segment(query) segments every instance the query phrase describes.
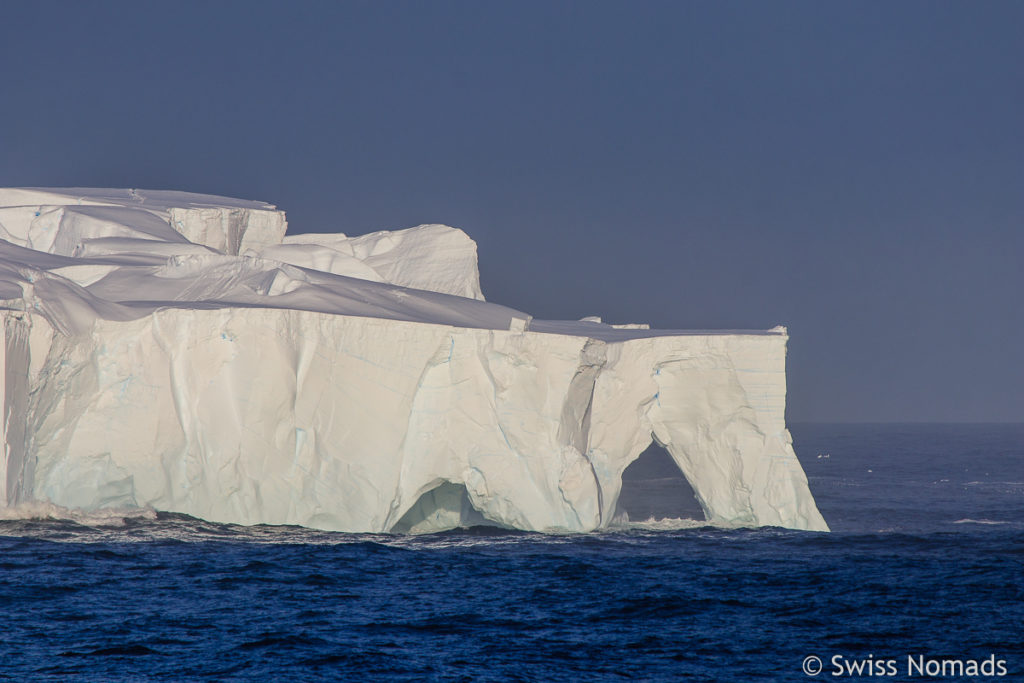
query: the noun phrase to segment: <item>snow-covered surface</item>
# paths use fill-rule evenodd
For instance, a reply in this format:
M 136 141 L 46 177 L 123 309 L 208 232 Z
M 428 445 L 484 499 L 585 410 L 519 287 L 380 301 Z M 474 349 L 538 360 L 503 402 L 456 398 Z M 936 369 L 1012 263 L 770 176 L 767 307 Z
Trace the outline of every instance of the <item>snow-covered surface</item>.
M 528 530 L 583 531 L 614 526 L 622 472 L 655 439 L 666 448 L 691 484 L 710 522 L 731 525 L 768 525 L 825 530 L 784 424 L 786 331 L 681 331 L 583 321 L 541 321 L 519 311 L 485 301 L 480 290 L 475 244 L 462 230 L 436 225 L 365 235 L 286 235 L 285 215 L 270 204 L 187 193 L 77 189 L 0 189 L 0 308 L 3 316 L 0 409 L 3 421 L 0 506 L 50 504 L 84 510 L 136 508 L 176 511 L 220 522 L 290 524 L 349 531 L 429 531 L 463 524 L 490 523 Z

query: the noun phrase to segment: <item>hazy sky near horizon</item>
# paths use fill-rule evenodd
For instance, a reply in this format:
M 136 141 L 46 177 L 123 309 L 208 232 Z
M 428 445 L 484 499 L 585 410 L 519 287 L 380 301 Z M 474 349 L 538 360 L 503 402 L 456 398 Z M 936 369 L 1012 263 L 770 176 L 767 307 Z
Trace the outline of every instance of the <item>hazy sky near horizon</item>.
M 608 322 L 645 322 L 669 328 L 789 328 L 789 420 L 794 421 L 1024 421 L 1024 2 L 594 2 L 5 2 L 0 8 L 0 186 L 86 186 L 176 189 L 271 201 L 287 211 L 292 233 L 338 231 L 355 234 L 437 221 L 463 228 L 477 241 L 486 297 L 548 319 L 600 315 Z

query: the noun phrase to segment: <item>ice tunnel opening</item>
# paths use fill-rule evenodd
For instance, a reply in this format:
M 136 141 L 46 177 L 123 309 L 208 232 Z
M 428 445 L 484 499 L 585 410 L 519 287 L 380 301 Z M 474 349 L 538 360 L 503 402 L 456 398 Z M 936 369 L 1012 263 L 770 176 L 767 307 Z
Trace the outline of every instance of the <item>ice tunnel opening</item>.
M 422 494 L 416 502 L 391 529 L 391 533 L 415 534 L 439 532 L 459 528 L 478 526 L 500 527 L 497 523 L 488 519 L 473 506 L 465 485 L 446 481 Z
M 651 520 L 680 519 L 705 521 L 706 517 L 691 485 L 666 449 L 654 441 L 644 452 L 625 469 L 622 476 L 622 486 L 618 500 L 615 518 L 634 522 Z

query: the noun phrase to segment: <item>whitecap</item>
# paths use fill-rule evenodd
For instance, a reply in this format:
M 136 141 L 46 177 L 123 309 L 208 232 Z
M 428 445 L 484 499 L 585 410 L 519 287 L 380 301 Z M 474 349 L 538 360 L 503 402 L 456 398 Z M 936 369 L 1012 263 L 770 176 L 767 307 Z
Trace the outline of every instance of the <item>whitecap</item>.
M 157 512 L 151 508 L 110 508 L 87 511 L 66 508 L 49 502 L 41 501 L 27 501 L 8 507 L 0 508 L 0 521 L 37 520 L 58 520 L 69 521 L 86 526 L 108 527 L 113 526 L 124 526 L 127 520 L 157 520 Z
M 983 519 L 975 519 L 965 518 L 953 522 L 953 524 L 968 524 L 991 525 L 1005 525 L 1012 523 L 1008 521 L 1002 521 Z

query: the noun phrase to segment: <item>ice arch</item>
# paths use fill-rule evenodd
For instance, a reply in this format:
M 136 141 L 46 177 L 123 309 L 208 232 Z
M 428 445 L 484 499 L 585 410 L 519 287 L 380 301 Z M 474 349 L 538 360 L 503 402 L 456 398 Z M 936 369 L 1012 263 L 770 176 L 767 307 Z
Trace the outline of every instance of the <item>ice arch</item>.
M 667 451 L 655 441 L 623 471 L 622 484 L 616 509 L 616 520 L 642 521 L 650 519 L 684 519 L 705 520 L 706 516 L 691 485 Z
M 484 517 L 472 504 L 465 485 L 445 481 L 425 492 L 419 498 L 389 530 L 393 533 L 426 533 L 442 531 L 463 527 L 476 526 L 500 526 Z
M 620 347 L 608 346 L 601 373 L 596 378 L 590 406 L 586 451 L 602 493 L 599 527 L 613 523 L 624 471 L 654 440 L 665 449 L 691 485 L 708 521 L 729 526 L 773 526 L 820 530 L 828 529 L 815 504 L 785 425 L 785 343 L 770 347 L 769 338 L 710 336 L 669 344 L 667 336 L 633 340 Z

